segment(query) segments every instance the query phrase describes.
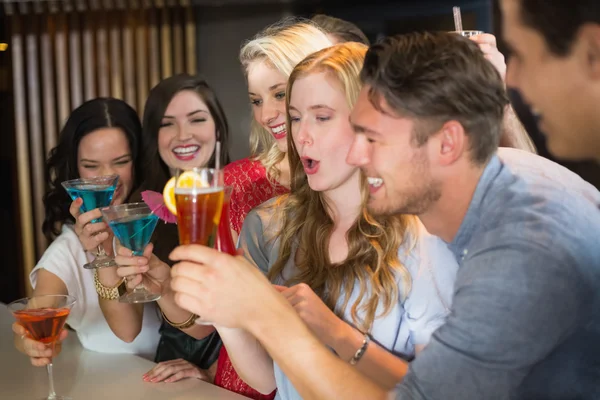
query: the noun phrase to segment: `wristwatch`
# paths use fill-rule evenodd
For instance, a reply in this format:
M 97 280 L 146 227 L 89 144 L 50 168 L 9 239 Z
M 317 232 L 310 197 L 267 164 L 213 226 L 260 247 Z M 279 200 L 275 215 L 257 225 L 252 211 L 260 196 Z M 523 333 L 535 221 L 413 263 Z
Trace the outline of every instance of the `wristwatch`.
M 116 285 L 112 287 L 108 287 L 103 285 L 100 281 L 98 275 L 98 270 L 94 268 L 94 283 L 96 291 L 100 298 L 107 300 L 118 300 L 121 296 L 127 292 L 127 287 L 125 277 Z

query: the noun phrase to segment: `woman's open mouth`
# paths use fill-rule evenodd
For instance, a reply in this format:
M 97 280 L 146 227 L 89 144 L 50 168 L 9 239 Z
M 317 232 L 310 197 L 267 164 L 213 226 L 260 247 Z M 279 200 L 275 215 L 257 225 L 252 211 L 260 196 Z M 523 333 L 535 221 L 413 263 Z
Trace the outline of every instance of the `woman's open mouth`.
M 302 157 L 301 160 L 302 161 L 305 172 L 307 175 L 311 175 L 317 173 L 319 168 L 320 162 L 316 160 L 312 159 L 308 157 Z

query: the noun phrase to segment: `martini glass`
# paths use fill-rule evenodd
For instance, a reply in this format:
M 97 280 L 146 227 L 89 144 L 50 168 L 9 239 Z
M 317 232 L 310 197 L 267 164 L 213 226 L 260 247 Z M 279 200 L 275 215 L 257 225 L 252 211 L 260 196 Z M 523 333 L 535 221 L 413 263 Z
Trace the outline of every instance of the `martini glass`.
M 82 213 L 98 208 L 109 206 L 112 200 L 118 181 L 118 175 L 103 176 L 92 178 L 81 178 L 62 182 L 62 184 L 73 201 L 78 198 L 82 198 L 83 202 L 81 209 Z M 90 269 L 117 266 L 113 258 L 107 255 L 101 243 L 97 248 L 96 258 L 91 262 L 84 265 L 83 268 Z M 91 223 L 96 223 L 102 220 L 99 218 L 91 221 Z
M 102 215 L 117 238 L 123 246 L 129 249 L 137 256 L 142 256 L 145 248 L 149 243 L 159 218 L 151 210 L 144 202 L 138 203 L 131 203 L 101 208 Z M 119 301 L 126 303 L 144 303 L 158 300 L 162 295 L 150 292 L 141 283 L 132 292 L 127 293 L 120 297 Z
M 44 343 L 54 349 L 55 344 L 63 327 L 72 307 L 76 301 L 74 297 L 65 295 L 41 295 L 17 300 L 9 304 L 8 308 L 16 319 L 18 323 L 26 329 L 30 337 L 35 340 Z M 49 379 L 49 393 L 45 400 L 70 400 L 70 398 L 55 394 L 53 375 L 53 366 L 51 361 L 47 366 L 47 370 Z

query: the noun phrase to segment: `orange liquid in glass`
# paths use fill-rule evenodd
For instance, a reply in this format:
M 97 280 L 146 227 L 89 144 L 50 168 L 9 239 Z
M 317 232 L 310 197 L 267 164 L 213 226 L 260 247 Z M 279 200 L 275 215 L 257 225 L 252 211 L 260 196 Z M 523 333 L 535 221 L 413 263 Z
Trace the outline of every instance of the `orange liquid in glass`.
M 231 255 L 237 255 L 236 247 L 231 234 L 231 230 L 229 220 L 229 216 L 230 196 L 225 195 L 223 203 L 221 216 L 220 221 L 218 228 L 216 240 L 215 247 L 219 251 L 227 253 Z
M 15 311 L 14 315 L 20 325 L 26 329 L 34 340 L 47 344 L 56 342 L 61 331 L 70 312 L 67 308 L 41 308 L 37 309 L 30 309 Z
M 220 220 L 223 201 L 223 188 L 207 188 L 206 190 L 199 192 L 192 193 L 191 191 L 180 190 L 176 190 L 175 194 L 177 211 L 177 220 L 180 244 L 198 244 L 208 246 L 214 245 L 216 230 Z

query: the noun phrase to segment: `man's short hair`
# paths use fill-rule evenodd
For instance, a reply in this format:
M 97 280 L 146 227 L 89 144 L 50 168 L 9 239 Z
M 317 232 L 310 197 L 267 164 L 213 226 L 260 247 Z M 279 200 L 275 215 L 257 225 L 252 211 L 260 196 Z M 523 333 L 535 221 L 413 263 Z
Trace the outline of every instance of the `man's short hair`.
M 370 86 L 370 98 L 375 108 L 383 112 L 390 111 L 396 116 L 414 119 L 416 123 L 413 140 L 418 146 L 423 145 L 446 121 L 455 120 L 460 122 L 469 138 L 471 158 L 474 162 L 480 164 L 487 162 L 497 149 L 502 129 L 504 110 L 508 103 L 508 99 L 503 81 L 495 67 L 486 59 L 476 43 L 458 34 L 442 33 L 414 33 L 389 37 L 371 46 L 367 53 L 361 76 L 363 83 Z M 382 106 L 382 98 L 387 104 L 387 111 Z

